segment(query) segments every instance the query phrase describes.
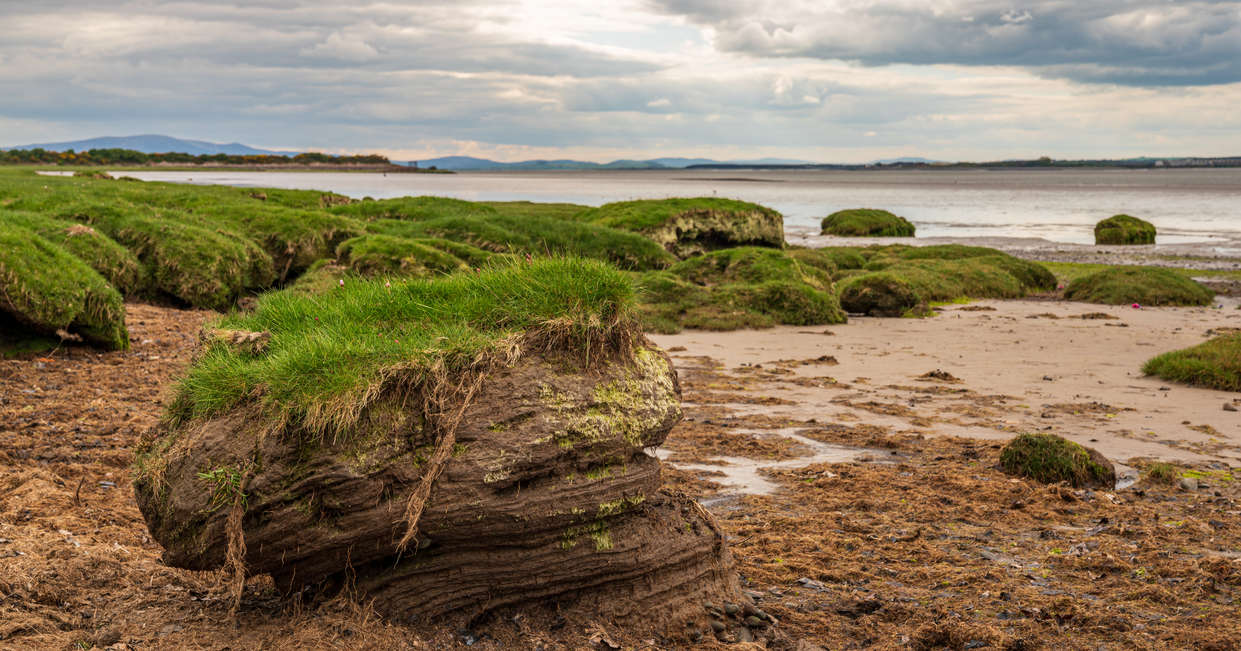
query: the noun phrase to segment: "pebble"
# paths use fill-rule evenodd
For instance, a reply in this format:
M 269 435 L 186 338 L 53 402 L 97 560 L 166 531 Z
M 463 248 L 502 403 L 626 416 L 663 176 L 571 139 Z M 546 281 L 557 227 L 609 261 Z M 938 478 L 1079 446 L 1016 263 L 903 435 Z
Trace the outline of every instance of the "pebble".
M 1196 478 L 1188 477 L 1182 477 L 1179 482 L 1179 486 L 1182 490 L 1189 491 L 1194 491 L 1198 490 L 1199 486 L 1198 480 Z
M 715 633 L 723 632 L 726 628 L 726 625 L 721 621 L 714 619 L 710 619 L 710 626 Z
M 752 628 L 761 628 L 765 626 L 766 622 L 762 619 L 756 616 L 751 615 L 746 618 L 745 621 L 746 626 Z
M 727 615 L 732 616 L 737 614 L 741 609 L 738 604 L 726 602 L 724 606 L 724 611 Z
M 1234 404 L 1230 403 L 1224 403 L 1223 407 L 1223 411 L 1236 412 L 1239 410 Z

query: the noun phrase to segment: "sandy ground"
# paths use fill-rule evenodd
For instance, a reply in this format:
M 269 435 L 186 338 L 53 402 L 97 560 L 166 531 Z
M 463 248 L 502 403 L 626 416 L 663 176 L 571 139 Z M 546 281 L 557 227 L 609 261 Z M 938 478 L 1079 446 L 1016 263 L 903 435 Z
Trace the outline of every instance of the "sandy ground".
M 1020 432 L 1050 431 L 1095 448 L 1116 461 L 1141 456 L 1167 460 L 1241 462 L 1241 413 L 1222 409 L 1241 397 L 1233 393 L 1175 385 L 1141 375 L 1141 365 L 1156 354 L 1201 343 L 1214 328 L 1241 326 L 1241 315 L 1231 301 L 1222 308 L 1134 308 L 1051 301 L 985 301 L 943 308 L 939 317 L 925 319 L 852 318 L 848 324 L 827 328 L 781 327 L 768 330 L 719 333 L 696 331 L 654 338 L 682 365 L 708 358 L 732 375 L 756 379 L 750 390 L 772 399 L 760 405 L 728 405 L 739 412 L 824 422 L 871 423 L 923 435 L 948 435 L 1005 441 Z M 921 376 L 934 371 L 947 372 L 948 380 Z M 829 355 L 827 363 L 813 361 Z
M 762 634 L 774 649 L 1001 649 L 1236 648 L 1241 630 L 1241 491 L 1234 479 L 1238 421 L 1222 404 L 1241 396 L 1162 385 L 1138 376 L 1137 365 L 1152 353 L 1201 341 L 1207 329 L 1237 318 L 1209 310 L 1131 311 L 1061 303 L 1007 302 L 959 306 L 929 320 L 856 320 L 845 326 L 658 337 L 674 353 L 685 394 L 685 416 L 659 453 L 669 459 L 664 482 L 698 497 L 721 522 L 749 596 L 780 621 Z M 221 575 L 168 569 L 146 530 L 127 481 L 133 443 L 159 417 L 166 388 L 188 363 L 204 313 L 129 304 L 132 351 L 105 354 L 74 346 L 33 358 L 0 361 L 0 649 L 392 649 L 396 648 L 573 649 L 755 648 L 732 636 L 691 645 L 685 631 L 645 639 L 600 622 L 558 619 L 554 611 L 502 612 L 467 624 L 383 622 L 360 599 L 282 600 L 265 576 L 252 579 L 233 618 Z M 1188 459 L 1199 486 L 1193 491 L 1147 481 L 1118 491 L 1077 490 L 1008 477 L 996 469 L 1001 439 L 1032 425 L 1106 442 L 1126 454 Z M 1180 421 L 1216 428 L 1219 445 Z M 1120 318 L 1081 320 L 1066 316 L 1103 310 Z M 737 467 L 751 477 L 739 487 L 726 486 Z M 917 378 L 937 368 L 960 378 Z

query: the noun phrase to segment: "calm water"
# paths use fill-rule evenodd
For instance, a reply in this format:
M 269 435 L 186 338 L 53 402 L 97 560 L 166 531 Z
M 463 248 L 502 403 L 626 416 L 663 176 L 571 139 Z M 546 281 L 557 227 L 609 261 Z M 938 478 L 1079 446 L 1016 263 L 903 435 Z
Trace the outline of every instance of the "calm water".
M 355 197 L 388 198 L 409 195 L 440 195 L 472 200 L 523 200 L 594 205 L 620 200 L 682 196 L 718 196 L 742 199 L 768 205 L 784 213 L 789 231 L 816 229 L 821 217 L 840 209 L 858 207 L 885 208 L 914 221 L 920 237 L 1024 237 L 1071 243 L 1093 243 L 1092 224 L 1112 214 L 1127 213 L 1150 220 L 1159 228 L 1161 244 L 1199 242 L 1224 244 L 1241 240 L 1241 169 L 1193 170 L 901 171 L 869 172 L 685 170 L 585 172 L 468 172 L 449 175 L 403 174 L 243 172 L 122 172 L 145 180 L 324 190 Z

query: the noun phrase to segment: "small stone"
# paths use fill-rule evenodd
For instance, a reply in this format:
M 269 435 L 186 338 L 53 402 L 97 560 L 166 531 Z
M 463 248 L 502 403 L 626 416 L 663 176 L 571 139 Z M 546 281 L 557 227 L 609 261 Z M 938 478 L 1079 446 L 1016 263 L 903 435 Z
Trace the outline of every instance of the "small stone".
M 740 612 L 741 608 L 738 604 L 726 602 L 724 606 L 724 611 L 727 615 L 732 616 L 736 615 Z
M 763 594 L 754 591 L 746 590 L 742 593 L 752 601 L 756 602 L 763 598 Z
M 1191 477 L 1182 477 L 1179 482 L 1179 486 L 1182 490 L 1189 491 L 1197 491 L 1199 487 L 1198 479 Z
M 1223 411 L 1236 412 L 1239 410 L 1233 403 L 1225 403 L 1223 406 Z
M 754 628 L 761 628 L 766 626 L 766 622 L 762 619 L 756 616 L 751 615 L 746 618 L 744 622 L 747 627 Z
M 718 633 L 722 632 L 726 630 L 726 625 L 721 621 L 715 619 L 711 619 L 709 623 L 711 628 L 714 632 Z

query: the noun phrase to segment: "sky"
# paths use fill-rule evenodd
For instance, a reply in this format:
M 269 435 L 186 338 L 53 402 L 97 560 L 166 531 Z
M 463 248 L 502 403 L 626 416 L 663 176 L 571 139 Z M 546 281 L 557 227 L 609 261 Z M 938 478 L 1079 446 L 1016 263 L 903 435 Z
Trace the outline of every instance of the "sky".
M 828 162 L 858 162 L 902 156 L 968 160 L 1241 154 L 1241 1 L 1115 0 L 797 0 L 421 1 L 417 2 L 177 1 L 0 0 L 0 145 L 151 133 L 285 150 L 386 154 L 399 161 L 461 154 L 495 159 L 570 158 L 589 160 L 683 156 L 724 159 L 778 157 Z

